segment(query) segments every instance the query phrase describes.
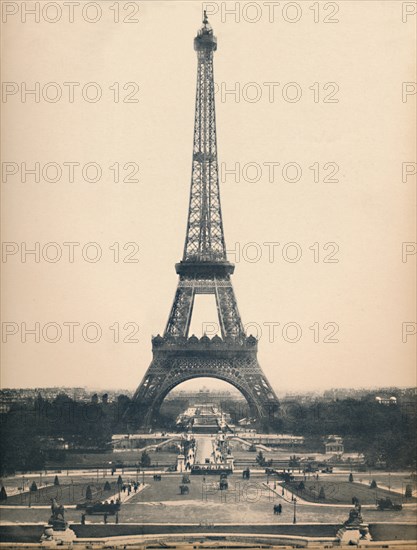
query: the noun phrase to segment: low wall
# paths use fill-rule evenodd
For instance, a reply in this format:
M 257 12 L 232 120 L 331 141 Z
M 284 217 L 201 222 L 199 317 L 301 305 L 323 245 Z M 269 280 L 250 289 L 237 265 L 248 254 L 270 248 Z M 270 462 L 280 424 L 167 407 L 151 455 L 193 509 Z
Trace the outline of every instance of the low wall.
M 174 524 L 170 525 L 164 524 L 127 524 L 109 525 L 98 524 L 80 525 L 71 525 L 71 527 L 79 538 L 86 538 L 91 537 L 96 538 L 113 536 L 162 534 L 205 533 L 212 535 L 225 533 L 248 534 L 268 534 L 272 535 L 279 534 L 313 537 L 334 537 L 340 525 L 318 524 L 282 524 L 280 525 L 270 524 L 241 525 L 231 524 L 211 527 L 207 525 L 189 524 Z
M 15 542 L 28 543 L 39 542 L 44 529 L 43 525 L 37 524 L 26 524 L 24 525 L 0 525 L 0 542 Z
M 369 524 L 370 533 L 373 539 L 377 541 L 382 541 L 387 540 L 391 541 L 396 540 L 417 540 L 417 525 L 408 523 L 373 523 Z
M 167 535 L 205 533 L 209 536 L 220 535 L 224 533 L 233 533 L 237 535 L 253 534 L 251 535 L 281 535 L 318 538 L 334 538 L 341 524 L 257 524 L 251 525 L 233 524 L 212 526 L 208 525 L 188 524 L 112 524 L 92 523 L 90 524 L 70 524 L 69 526 L 75 533 L 78 538 L 90 539 L 123 536 L 148 535 L 156 534 Z M 409 523 L 375 523 L 369 525 L 372 537 L 374 541 L 395 540 L 417 540 L 417 526 Z M 0 525 L 0 542 L 38 542 L 43 532 L 43 524 L 29 524 L 19 525 Z
M 259 534 L 316 537 L 335 537 L 340 525 L 324 524 L 261 524 L 249 525 L 231 524 L 216 526 L 193 524 L 118 524 L 88 523 L 84 524 L 70 524 L 69 526 L 75 533 L 78 538 L 94 539 L 121 536 L 149 535 L 158 534 L 165 535 L 205 533 L 209 536 L 225 533 L 246 534 Z M 0 542 L 38 542 L 43 532 L 43 525 L 37 524 L 27 524 L 23 525 L 0 525 Z

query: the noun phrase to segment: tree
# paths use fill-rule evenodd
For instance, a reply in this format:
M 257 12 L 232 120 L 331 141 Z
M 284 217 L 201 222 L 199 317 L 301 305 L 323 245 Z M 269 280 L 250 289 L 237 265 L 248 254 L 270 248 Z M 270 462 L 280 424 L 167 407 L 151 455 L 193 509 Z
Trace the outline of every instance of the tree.
M 377 488 L 377 484 L 375 480 L 373 479 L 370 485 L 370 489 L 375 489 Z
M 407 484 L 405 490 L 405 497 L 407 498 L 411 498 L 412 496 L 412 488 L 411 484 Z
M 59 486 L 60 484 L 57 474 L 54 479 L 54 486 Z
M 38 490 L 37 485 L 35 481 L 33 481 L 30 487 L 30 491 L 32 492 L 36 492 Z
M 295 455 L 291 456 L 290 455 L 289 463 L 289 467 L 294 468 L 299 467 L 300 465 L 300 457 L 298 457 Z
M 320 489 L 319 494 L 318 496 L 319 500 L 325 500 L 325 493 L 323 485 Z
M 349 482 L 353 482 L 354 480 L 353 475 L 351 472 L 349 475 Z
M 118 486 L 122 486 L 123 485 L 123 481 L 121 475 L 119 475 L 117 480 L 117 484 Z
M 148 453 L 144 450 L 141 455 L 140 464 L 143 467 L 147 467 L 151 465 L 151 459 Z
M 260 466 L 264 466 L 265 464 L 265 459 L 263 454 L 262 451 L 259 451 L 256 457 L 256 461 Z
M 5 489 L 4 486 L 2 486 L 0 492 L 0 501 L 6 501 L 7 499 L 7 494 Z
M 86 499 L 88 500 L 92 500 L 93 496 L 92 495 L 92 491 L 90 485 L 88 485 L 86 491 Z
M 303 492 L 305 489 L 305 485 L 303 481 L 299 481 L 301 482 L 298 484 L 297 490 L 301 492 Z
M 110 481 L 106 481 L 104 485 L 104 486 L 103 490 L 105 491 L 109 491 L 111 490 L 111 486 L 109 482 Z

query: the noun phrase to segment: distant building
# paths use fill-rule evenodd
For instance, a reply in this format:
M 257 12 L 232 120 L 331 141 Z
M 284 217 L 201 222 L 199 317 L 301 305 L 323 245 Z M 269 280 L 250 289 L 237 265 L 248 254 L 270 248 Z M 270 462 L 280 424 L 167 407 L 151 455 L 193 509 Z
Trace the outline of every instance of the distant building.
M 59 437 L 45 436 L 41 436 L 39 440 L 43 449 L 46 450 L 68 450 L 69 446 L 67 442 L 63 438 Z
M 342 437 L 335 435 L 329 435 L 325 443 L 325 454 L 328 455 L 328 454 L 335 455 L 342 455 L 344 452 L 344 446 Z
M 376 396 L 375 399 L 376 402 L 382 405 L 389 405 L 393 406 L 397 405 L 397 398 L 394 396 L 389 397 L 384 397 Z
M 186 401 L 190 400 L 195 403 L 206 404 L 218 403 L 222 401 L 239 401 L 244 399 L 240 392 L 231 390 L 232 391 L 210 390 L 204 387 L 201 390 L 195 391 L 173 390 L 167 395 L 166 400 L 171 400 L 178 399 Z

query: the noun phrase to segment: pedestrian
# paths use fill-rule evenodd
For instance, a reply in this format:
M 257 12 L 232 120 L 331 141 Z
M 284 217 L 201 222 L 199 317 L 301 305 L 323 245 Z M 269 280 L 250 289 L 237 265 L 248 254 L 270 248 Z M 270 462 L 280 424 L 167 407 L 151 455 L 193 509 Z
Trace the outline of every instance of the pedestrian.
M 279 504 L 278 505 L 278 514 L 281 514 L 282 512 L 282 507 L 281 503 Z

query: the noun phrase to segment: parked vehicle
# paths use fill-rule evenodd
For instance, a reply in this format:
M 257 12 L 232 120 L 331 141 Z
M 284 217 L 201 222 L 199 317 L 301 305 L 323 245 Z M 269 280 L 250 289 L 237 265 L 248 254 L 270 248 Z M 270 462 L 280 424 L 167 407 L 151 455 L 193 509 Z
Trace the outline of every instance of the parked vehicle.
M 220 481 L 219 486 L 220 490 L 224 490 L 228 489 L 228 487 L 227 474 L 223 473 L 220 476 Z
M 383 498 L 377 499 L 377 509 L 381 511 L 388 510 L 398 511 L 402 510 L 402 504 L 397 504 L 392 502 L 392 501 L 388 496 L 387 498 Z

